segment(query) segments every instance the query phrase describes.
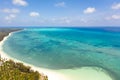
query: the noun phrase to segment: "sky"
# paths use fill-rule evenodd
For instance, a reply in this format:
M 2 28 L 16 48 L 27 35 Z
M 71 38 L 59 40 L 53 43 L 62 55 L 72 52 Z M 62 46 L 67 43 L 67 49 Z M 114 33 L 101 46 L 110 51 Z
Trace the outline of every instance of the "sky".
M 0 0 L 0 26 L 120 26 L 120 0 Z

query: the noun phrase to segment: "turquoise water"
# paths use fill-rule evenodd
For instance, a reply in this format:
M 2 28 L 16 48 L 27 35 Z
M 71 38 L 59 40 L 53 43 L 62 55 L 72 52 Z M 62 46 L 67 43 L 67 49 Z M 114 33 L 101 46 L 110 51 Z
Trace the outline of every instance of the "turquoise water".
M 22 31 L 18 32 L 17 32 L 11 35 L 5 42 L 3 46 L 3 51 L 7 53 L 9 55 L 15 58 L 28 63 L 36 66 L 45 68 L 50 69 L 56 70 L 65 69 L 76 69 L 82 67 L 88 66 L 93 67 L 98 67 L 102 68 L 108 72 L 110 76 L 111 76 L 116 79 L 114 80 L 119 80 L 120 78 L 120 28 L 114 29 L 116 28 L 28 28 Z

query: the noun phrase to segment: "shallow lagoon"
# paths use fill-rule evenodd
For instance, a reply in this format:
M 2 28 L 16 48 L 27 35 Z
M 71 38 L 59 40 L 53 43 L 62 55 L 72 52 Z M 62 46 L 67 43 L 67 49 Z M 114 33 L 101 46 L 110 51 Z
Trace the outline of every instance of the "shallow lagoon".
M 92 74 L 94 74 L 90 76 L 97 76 L 92 72 L 98 72 L 98 74 L 104 72 L 104 74 L 109 75 L 102 78 L 102 80 L 111 80 L 109 76 L 116 79 L 114 80 L 119 80 L 120 78 L 120 32 L 118 31 L 116 32 L 109 29 L 100 28 L 91 28 L 93 29 L 85 28 L 33 28 L 29 29 L 26 29 L 22 31 L 14 33 L 6 40 L 3 46 L 3 51 L 9 55 L 10 56 L 30 64 L 40 67 L 52 70 L 73 78 L 72 80 L 76 78 L 76 79 L 80 80 L 81 79 L 83 75 L 80 73 L 82 72 L 84 75 L 88 75 L 87 73 Z M 88 72 L 84 74 L 85 68 Z M 103 79 L 103 78 L 107 77 L 107 79 Z M 84 72 L 81 71 L 82 69 Z M 98 77 L 101 78 L 101 76 Z M 87 79 L 90 80 L 90 78 Z M 87 67 L 88 67 L 90 68 L 86 68 Z M 93 79 L 92 77 L 91 80 Z

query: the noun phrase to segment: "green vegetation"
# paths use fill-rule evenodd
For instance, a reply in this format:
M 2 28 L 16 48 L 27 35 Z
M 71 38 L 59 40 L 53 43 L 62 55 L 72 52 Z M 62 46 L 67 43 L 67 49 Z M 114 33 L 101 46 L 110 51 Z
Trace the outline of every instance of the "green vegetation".
M 0 80 L 48 80 L 47 76 L 43 76 L 45 75 L 39 73 L 39 72 L 31 70 L 32 69 L 28 66 L 25 66 L 21 63 L 15 63 L 15 62 L 11 60 L 7 61 L 2 59 L 0 59 Z
M 47 76 L 43 76 L 45 75 L 39 73 L 39 72 L 33 70 L 28 66 L 26 66 L 21 63 L 17 63 L 11 60 L 9 60 L 1 59 L 1 56 L 0 59 L 0 80 L 48 80 Z M 0 28 L 0 41 L 2 41 L 5 36 L 6 36 L 11 32 L 22 30 L 23 29 L 13 28 Z

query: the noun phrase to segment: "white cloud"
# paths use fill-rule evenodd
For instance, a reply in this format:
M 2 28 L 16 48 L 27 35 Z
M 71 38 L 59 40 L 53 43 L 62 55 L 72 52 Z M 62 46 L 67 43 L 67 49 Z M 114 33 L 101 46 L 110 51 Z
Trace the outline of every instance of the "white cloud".
M 56 7 L 65 7 L 65 2 L 58 2 L 60 3 L 56 3 L 55 6 Z
M 28 14 L 32 17 L 36 17 L 41 15 L 37 12 L 30 12 L 30 14 Z
M 106 20 L 111 20 L 111 17 L 105 17 Z
M 2 12 L 7 13 L 19 13 L 20 11 L 20 10 L 15 8 L 9 9 L 10 8 L 6 8 L 2 10 Z
M 96 9 L 92 7 L 88 7 L 88 8 L 84 10 L 85 15 L 86 14 L 89 14 L 95 12 L 96 10 Z
M 68 18 L 66 17 L 64 17 L 60 19 L 62 23 L 67 23 L 68 24 L 72 21 Z
M 89 22 L 85 19 L 84 18 L 80 19 L 80 22 L 86 23 Z
M 120 19 L 120 15 L 112 15 L 112 19 Z
M 16 15 L 15 14 L 11 14 L 7 16 L 6 15 L 5 20 L 6 20 L 10 21 L 16 17 Z
M 104 19 L 111 20 L 120 20 L 120 15 L 111 15 L 113 16 L 107 17 Z
M 6 15 L 4 19 L 9 23 L 11 23 L 12 20 L 16 18 L 17 13 L 21 12 L 20 11 L 19 9 L 13 8 L 9 9 L 11 8 L 5 8 L 1 10 L 1 12 L 6 13 L 7 13 L 7 17 Z
M 13 0 L 13 4 L 16 5 L 23 6 L 27 6 L 29 4 L 24 0 Z
M 112 7 L 112 9 L 120 9 L 120 3 L 116 3 L 118 4 L 113 4 Z
M 54 23 L 66 24 L 70 24 L 71 23 L 71 19 L 67 17 L 61 17 L 59 18 L 53 18 L 49 21 L 51 22 L 52 21 Z

